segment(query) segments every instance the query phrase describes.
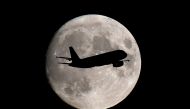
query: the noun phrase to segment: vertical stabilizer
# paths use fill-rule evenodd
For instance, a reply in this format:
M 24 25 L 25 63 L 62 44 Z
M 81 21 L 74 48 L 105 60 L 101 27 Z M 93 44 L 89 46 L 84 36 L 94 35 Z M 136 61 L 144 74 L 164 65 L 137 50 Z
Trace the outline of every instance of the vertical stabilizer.
M 79 56 L 77 54 L 73 48 L 71 47 L 69 47 L 71 58 L 73 62 L 76 61 L 80 60 Z

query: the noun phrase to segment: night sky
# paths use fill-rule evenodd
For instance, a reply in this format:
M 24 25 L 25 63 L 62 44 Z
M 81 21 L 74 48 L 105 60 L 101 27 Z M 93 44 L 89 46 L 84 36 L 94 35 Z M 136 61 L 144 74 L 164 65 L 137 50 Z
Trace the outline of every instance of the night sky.
M 28 3 L 17 5 L 13 3 L 4 8 L 3 17 L 3 26 L 5 30 L 5 40 L 2 40 L 3 45 L 7 48 L 2 52 L 7 55 L 3 60 L 6 58 L 6 63 L 9 67 L 4 71 L 5 77 L 1 77 L 5 87 L 5 93 L 3 93 L 3 101 L 5 101 L 5 107 L 11 107 L 24 109 L 33 108 L 56 109 L 75 109 L 62 101 L 54 92 L 51 88 L 46 77 L 46 71 L 45 67 L 46 59 L 46 53 L 51 40 L 58 29 L 70 19 L 86 14 L 98 14 L 110 17 L 116 20 L 125 26 L 133 35 L 140 49 L 142 62 L 140 77 L 135 87 L 128 97 L 120 103 L 112 108 L 110 109 L 126 109 L 149 108 L 151 109 L 168 107 L 177 105 L 179 102 L 175 99 L 182 96 L 177 94 L 180 86 L 178 82 L 176 82 L 176 77 L 178 77 L 177 70 L 174 70 L 175 66 L 169 67 L 171 63 L 175 63 L 172 56 L 174 49 L 178 47 L 173 45 L 177 39 L 176 35 L 170 34 L 176 31 L 172 27 L 177 25 L 178 20 L 174 22 L 171 18 L 175 18 L 176 14 L 175 8 L 173 7 L 168 8 L 168 5 L 159 4 L 155 3 L 142 5 L 141 3 L 112 3 L 112 5 L 105 3 L 95 4 L 89 0 L 89 5 L 75 3 L 77 6 L 72 5 L 72 3 L 49 3 L 47 6 L 46 3 Z

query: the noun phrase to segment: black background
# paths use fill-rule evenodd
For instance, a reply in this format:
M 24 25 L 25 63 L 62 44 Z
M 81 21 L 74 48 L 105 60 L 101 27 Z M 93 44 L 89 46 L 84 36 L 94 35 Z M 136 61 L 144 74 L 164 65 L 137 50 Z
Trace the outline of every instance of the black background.
M 69 20 L 78 16 L 86 14 L 101 14 L 112 18 L 118 21 L 129 29 L 138 43 L 140 49 L 142 62 L 141 73 L 137 84 L 132 92 L 124 101 L 113 107 L 110 109 L 125 109 L 148 108 L 152 109 L 156 107 L 162 108 L 167 107 L 180 106 L 181 108 L 185 105 L 180 104 L 184 97 L 182 89 L 181 76 L 179 73 L 183 73 L 183 71 L 176 70 L 179 66 L 175 64 L 177 56 L 176 49 L 183 51 L 179 46 L 180 40 L 178 32 L 182 26 L 178 26 L 183 22 L 182 14 L 185 13 L 185 9 L 180 10 L 178 2 L 174 4 L 168 3 L 139 3 L 133 3 L 125 2 L 121 3 L 113 2 L 101 2 L 93 3 L 96 1 L 91 1 L 83 3 L 79 2 L 77 3 L 73 1 L 72 3 L 46 3 L 23 3 L 23 2 L 15 4 L 16 3 L 7 4 L 3 9 L 2 17 L 3 31 L 2 47 L 6 48 L 1 50 L 3 55 L 2 59 L 8 67 L 3 67 L 6 69 L 1 72 L 7 76 L 2 76 L 2 80 L 5 87 L 1 89 L 6 92 L 3 93 L 3 100 L 6 107 L 31 108 L 62 109 L 74 109 L 62 101 L 53 91 L 48 83 L 46 76 L 45 64 L 46 60 L 46 53 L 51 40 L 58 29 Z M 182 79 L 184 83 L 187 79 Z M 181 32 L 180 37 L 182 37 Z

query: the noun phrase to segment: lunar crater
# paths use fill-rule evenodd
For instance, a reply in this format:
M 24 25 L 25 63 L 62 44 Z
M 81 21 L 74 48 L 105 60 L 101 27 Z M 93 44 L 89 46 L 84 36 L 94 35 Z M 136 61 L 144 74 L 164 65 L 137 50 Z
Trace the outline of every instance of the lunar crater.
M 79 80 L 74 80 L 65 85 L 65 86 L 64 90 L 66 94 L 74 96 L 80 96 L 89 92 L 92 90 L 92 86 L 90 84 L 90 80 L 85 77 Z
M 132 41 L 130 39 L 126 38 L 125 37 L 124 42 L 125 46 L 129 49 L 131 49 L 132 45 Z

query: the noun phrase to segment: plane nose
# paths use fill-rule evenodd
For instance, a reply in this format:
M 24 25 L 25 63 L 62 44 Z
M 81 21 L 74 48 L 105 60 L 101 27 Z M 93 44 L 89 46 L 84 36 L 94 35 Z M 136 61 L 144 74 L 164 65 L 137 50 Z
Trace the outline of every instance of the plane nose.
M 127 55 L 127 53 L 123 51 L 122 52 L 122 56 L 124 59 Z

